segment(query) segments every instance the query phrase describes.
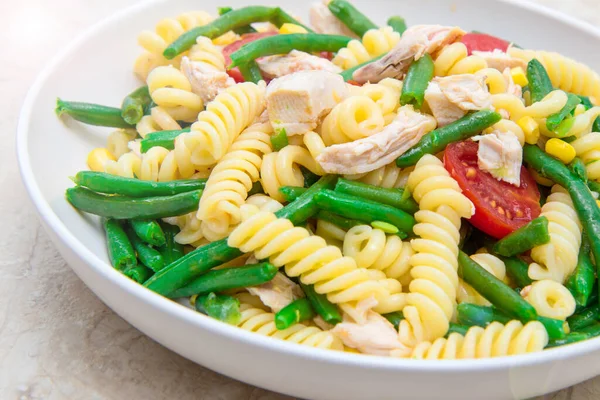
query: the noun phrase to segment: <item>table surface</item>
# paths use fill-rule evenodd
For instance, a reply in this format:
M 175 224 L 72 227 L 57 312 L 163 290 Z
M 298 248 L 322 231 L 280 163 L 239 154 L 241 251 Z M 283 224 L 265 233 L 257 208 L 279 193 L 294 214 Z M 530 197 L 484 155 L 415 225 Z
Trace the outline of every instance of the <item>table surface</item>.
M 58 253 L 40 226 L 19 177 L 14 150 L 14 138 L 19 110 L 28 89 L 36 75 L 61 46 L 83 31 L 91 24 L 137 1 L 131 0 L 21 0 L 0 2 L 0 13 L 4 21 L 0 26 L 0 40 L 3 44 L 0 83 L 3 94 L 0 100 L 0 166 L 0 185 L 3 189 L 0 198 L 0 261 L 2 276 L 0 283 L 0 397 L 7 400 L 112 399 L 224 399 L 281 400 L 289 397 L 262 390 L 225 377 L 197 365 L 166 349 L 138 331 L 105 306 L 76 276 Z M 600 24 L 600 2 L 596 0 L 534 0 L 596 24 Z M 600 397 L 600 377 L 545 397 L 558 400 L 592 400 Z

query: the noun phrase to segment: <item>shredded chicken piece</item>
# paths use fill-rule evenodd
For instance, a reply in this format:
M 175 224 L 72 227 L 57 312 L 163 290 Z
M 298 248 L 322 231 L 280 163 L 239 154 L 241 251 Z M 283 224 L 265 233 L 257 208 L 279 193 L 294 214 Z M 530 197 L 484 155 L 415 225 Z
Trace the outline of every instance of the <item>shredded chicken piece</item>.
M 520 180 L 522 161 L 522 148 L 517 137 L 513 134 L 508 132 L 502 132 L 496 130 L 488 134 L 474 137 L 473 140 L 479 141 L 478 156 L 478 165 L 480 169 L 488 172 L 497 179 L 503 181 L 507 182 L 516 186 L 520 186 Z
M 292 281 L 283 274 L 278 272 L 272 280 L 261 285 L 247 288 L 248 292 L 259 297 L 262 302 L 276 313 L 295 300 L 304 297 L 304 294 L 300 286 Z
M 380 59 L 364 66 L 355 71 L 352 78 L 359 83 L 376 82 L 388 77 L 400 79 L 408 69 L 413 60 L 417 60 L 427 53 L 432 54 L 444 46 L 455 42 L 461 38 L 466 32 L 458 27 L 453 27 L 437 25 L 416 25 L 406 30 L 397 45 L 386 55 Z
M 415 112 L 412 106 L 405 106 L 400 108 L 394 120 L 381 131 L 368 137 L 347 143 L 329 146 L 316 158 L 320 165 L 327 173 L 344 174 L 358 174 L 373 171 L 390 163 L 409 149 L 419 142 L 422 136 L 436 128 L 436 122 L 434 118 L 428 115 Z
M 266 92 L 267 109 L 274 131 L 279 132 L 284 128 L 288 136 L 303 134 L 316 128 L 321 120 L 334 106 L 348 95 L 348 88 L 340 74 L 324 71 L 301 71 L 272 80 L 268 86 Z
M 183 57 L 181 64 L 181 70 L 189 81 L 192 87 L 192 91 L 200 97 L 205 104 L 211 101 L 223 90 L 231 86 L 235 85 L 235 81 L 225 72 L 217 69 L 208 63 L 191 61 L 188 57 Z
M 527 63 L 521 59 L 515 58 L 504 52 L 498 49 L 496 49 L 490 52 L 474 51 L 471 53 L 482 58 L 486 61 L 489 68 L 497 69 L 497 70 L 502 72 L 507 68 L 511 68 L 520 67 L 524 69 L 527 67 Z
M 519 98 L 522 98 L 522 87 L 515 83 L 511 73 L 511 68 L 507 68 L 503 70 L 503 75 L 507 83 L 507 88 L 506 93 L 513 95 Z
M 292 50 L 291 52 L 285 55 L 279 55 L 267 56 L 257 60 L 257 62 L 265 78 L 271 79 L 291 74 L 299 71 L 320 70 L 336 73 L 340 73 L 342 69 L 334 64 L 330 61 L 324 58 L 312 55 L 308 53 L 296 50 Z
M 350 30 L 347 26 L 331 13 L 327 6 L 330 0 L 325 0 L 321 2 L 316 2 L 311 5 L 309 12 L 309 17 L 310 23 L 314 30 L 318 33 L 347 36 L 354 38 L 359 38 L 356 34 Z

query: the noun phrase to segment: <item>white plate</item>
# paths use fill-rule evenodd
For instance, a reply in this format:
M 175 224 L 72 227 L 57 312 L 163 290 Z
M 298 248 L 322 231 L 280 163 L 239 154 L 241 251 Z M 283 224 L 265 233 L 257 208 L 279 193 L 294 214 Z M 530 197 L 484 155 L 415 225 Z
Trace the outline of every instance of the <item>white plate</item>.
M 64 190 L 72 185 L 68 177 L 85 168 L 85 156 L 90 149 L 105 144 L 107 130 L 90 127 L 74 122 L 62 123 L 53 113 L 56 97 L 118 106 L 123 96 L 139 84 L 130 70 L 140 50 L 136 44 L 136 34 L 145 29 L 152 28 L 159 19 L 201 7 L 212 13 L 220 4 L 236 7 L 252 3 L 244 0 L 227 0 L 227 4 L 214 1 L 171 0 L 145 3 L 126 10 L 93 27 L 48 65 L 31 89 L 21 112 L 17 139 L 19 163 L 24 182 L 47 231 L 59 250 L 80 278 L 112 309 L 136 327 L 160 343 L 185 357 L 214 370 L 240 380 L 272 390 L 304 398 L 337 399 L 445 398 L 476 399 L 526 398 L 560 389 L 600 374 L 600 338 L 532 355 L 494 359 L 444 362 L 390 359 L 311 349 L 249 333 L 211 319 L 159 296 L 130 281 L 112 268 L 108 263 L 103 234 L 95 218 L 77 213 L 63 198 Z M 469 30 L 474 29 L 496 34 L 526 47 L 559 51 L 583 61 L 600 71 L 600 33 L 583 23 L 536 6 L 514 1 L 450 0 L 391 1 L 379 0 L 357 1 L 357 6 L 381 24 L 389 15 L 402 14 L 410 24 L 423 23 L 455 24 Z M 307 5 L 300 1 L 282 0 L 277 3 L 296 15 L 307 16 Z M 276 4 L 272 1 L 259 1 L 263 4 Z

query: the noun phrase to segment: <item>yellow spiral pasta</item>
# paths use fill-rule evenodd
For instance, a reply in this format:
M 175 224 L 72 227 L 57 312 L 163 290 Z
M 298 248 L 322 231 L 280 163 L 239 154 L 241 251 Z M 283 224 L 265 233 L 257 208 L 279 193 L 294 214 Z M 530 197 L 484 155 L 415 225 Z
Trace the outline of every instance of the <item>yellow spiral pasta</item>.
M 162 66 L 156 68 L 149 73 L 147 80 L 148 90 L 155 104 L 166 110 L 168 114 L 176 120 L 190 122 L 194 121 L 203 107 L 202 99 L 192 91 L 191 84 L 182 72 L 175 68 L 168 66 Z
M 317 175 L 323 175 L 324 171 L 312 156 L 308 150 L 303 147 L 292 145 L 288 145 L 279 151 L 268 154 L 264 156 L 260 172 L 260 181 L 265 192 L 277 201 L 284 201 L 283 197 L 279 192 L 279 188 L 283 186 L 304 186 L 304 178 L 300 167 L 301 165 Z
M 182 129 L 179 123 L 169 113 L 166 108 L 155 106 L 150 111 L 150 115 L 144 115 L 136 125 L 136 130 L 142 138 L 145 138 L 149 133 L 166 130 L 180 130 Z
M 486 329 L 476 326 L 470 328 L 464 337 L 457 333 L 450 334 L 448 339 L 440 338 L 433 342 L 422 342 L 415 347 L 412 353 L 411 358 L 432 360 L 443 359 L 468 359 L 497 357 L 530 353 L 542 351 L 550 339 L 545 328 L 539 321 L 532 321 L 524 325 L 515 319 L 504 325 L 498 322 L 492 322 Z
M 130 152 L 123 155 L 116 161 L 109 161 L 104 165 L 105 172 L 115 175 L 131 178 L 137 177 L 139 179 L 153 181 L 171 181 L 179 178 L 177 165 L 173 153 L 162 147 L 153 147 L 146 152 L 140 155 Z
M 264 111 L 264 96 L 265 88 L 264 83 L 257 84 L 246 82 L 228 88 L 221 92 L 198 116 L 198 120 L 192 126 L 190 132 L 180 135 L 181 140 L 175 141 L 175 151 L 180 153 L 181 157 L 189 160 L 192 166 L 198 170 L 212 166 L 224 156 L 233 142 L 248 125 Z
M 596 161 L 600 160 L 600 132 L 592 132 L 577 139 L 571 143 L 575 150 L 578 157 L 580 157 L 585 164 L 588 178 L 592 180 L 600 180 L 600 163 Z
M 369 83 L 359 87 L 355 86 L 351 86 L 351 93 L 354 95 L 360 95 L 369 97 L 372 100 L 380 107 L 384 118 L 384 125 L 389 124 L 396 116 L 396 111 L 400 105 L 399 101 L 402 88 L 402 82 L 396 79 L 387 78 L 375 84 Z
M 551 115 L 561 110 L 565 105 L 567 101 L 567 97 L 566 93 L 560 90 L 555 90 L 546 96 L 544 99 L 529 106 L 525 106 L 522 100 L 516 96 L 511 94 L 498 94 L 492 95 L 492 103 L 495 108 L 499 110 L 504 110 L 508 112 L 510 116 L 510 120 L 517 122 L 522 118 L 527 116 L 536 119 L 546 118 Z
M 115 159 L 117 159 L 130 150 L 128 146 L 129 142 L 135 139 L 137 135 L 137 131 L 130 129 L 118 129 L 110 134 L 107 139 L 107 144 L 106 148 Z
M 381 131 L 385 125 L 384 115 L 379 105 L 369 97 L 364 95 L 358 95 L 349 97 L 334 107 L 330 113 L 323 121 L 320 128 L 320 133 L 324 141 L 327 146 L 349 142 L 370 136 Z
M 225 71 L 225 60 L 221 49 L 213 44 L 211 40 L 206 37 L 201 36 L 196 39 L 197 43 L 190 48 L 188 58 L 192 61 L 197 62 L 201 62 L 212 67 L 216 70 Z
M 592 131 L 593 125 L 595 121 L 600 115 L 600 107 L 596 106 L 591 108 L 590 109 L 571 118 L 570 121 L 572 124 L 569 129 L 565 134 L 565 136 L 574 136 L 579 137 L 584 136 L 588 134 Z M 557 136 L 552 132 L 548 132 L 547 128 L 544 123 L 541 126 L 541 132 L 545 135 L 552 137 Z
M 525 300 L 532 305 L 540 316 L 561 320 L 565 320 L 575 312 L 576 306 L 576 302 L 571 292 L 564 286 L 560 283 L 552 280 L 541 280 L 533 282 L 530 286 L 523 289 L 522 294 Z
M 478 253 L 470 256 L 470 258 L 476 262 L 495 277 L 502 281 L 506 281 L 506 268 L 504 262 L 494 255 L 486 253 Z M 459 282 L 459 286 L 457 296 L 458 303 L 468 303 L 486 306 L 492 305 L 472 287 L 461 279 Z
M 531 251 L 531 257 L 535 262 L 529 265 L 528 274 L 530 278 L 536 280 L 549 279 L 563 283 L 576 267 L 582 236 L 582 228 L 570 196 L 562 187 L 555 185 L 552 189 L 551 195 L 547 198 L 547 202 L 542 206 L 541 215 L 548 219 L 549 225 L 550 242 L 543 245 L 534 247 Z
M 205 237 L 212 241 L 224 238 L 230 232 L 231 228 L 241 222 L 240 207 L 245 201 L 248 193 L 251 189 L 254 182 L 259 180 L 263 157 L 272 151 L 270 136 L 272 129 L 270 123 L 252 125 L 238 136 L 227 153 L 217 164 L 212 171 L 206 184 L 199 206 L 198 217 L 203 223 L 202 227 Z
M 527 50 L 511 47 L 508 54 L 513 57 L 518 58 L 528 62 L 534 58 L 541 62 L 546 69 L 554 87 L 573 93 L 591 97 L 595 105 L 600 101 L 600 77 L 597 73 L 587 66 L 574 60 L 555 52 L 539 51 Z
M 388 52 L 400 41 L 400 34 L 395 31 L 391 27 L 387 26 L 382 28 L 369 30 L 363 35 L 362 40 L 353 40 L 349 42 L 346 48 L 340 49 L 332 61 L 336 65 L 343 69 L 348 69 L 373 59 L 378 56 Z
M 481 57 L 473 55 L 469 56 L 467 48 L 463 43 L 458 42 L 453 44 L 445 46 L 438 54 L 434 62 L 434 72 L 435 76 L 445 76 L 463 74 L 473 74 L 481 70 L 488 68 L 487 62 Z
M 507 93 L 509 87 L 509 83 L 506 78 L 504 74 L 496 69 L 492 68 L 485 68 L 477 71 L 474 75 L 478 77 L 484 77 L 486 85 L 487 85 L 491 94 Z
M 388 278 L 398 279 L 408 272 L 410 268 L 409 259 L 414 253 L 409 242 L 403 242 L 398 236 L 392 235 L 386 235 L 382 230 L 373 228 L 367 225 L 359 225 L 350 229 L 343 238 L 343 255 L 352 257 L 360 268 L 374 269 L 383 271 Z
M 204 238 L 201 227 L 201 222 L 197 217 L 195 211 L 181 216 L 165 218 L 163 220 L 168 223 L 180 227 L 180 232 L 175 237 L 175 242 L 186 245 L 191 245 L 195 247 L 200 247 L 210 242 Z
M 445 335 L 456 305 L 456 295 L 458 287 L 457 260 L 459 249 L 461 217 L 470 218 L 474 212 L 474 206 L 462 193 L 457 183 L 444 168 L 441 161 L 432 155 L 425 155 L 419 160 L 409 178 L 407 186 L 419 205 L 419 211 L 414 215 L 417 222 L 413 229 L 414 233 L 420 237 L 411 241 L 411 245 L 415 253 L 410 259 L 412 281 L 409 287 L 408 304 L 403 311 L 405 318 L 400 325 L 400 340 L 410 348 L 423 341 L 432 341 Z
M 322 237 L 326 241 L 328 245 L 333 245 L 341 249 L 342 249 L 344 239 L 346 235 L 346 231 L 336 225 L 324 220 L 317 220 L 315 235 Z
M 347 175 L 343 176 L 347 179 L 353 180 L 372 185 L 387 188 L 401 188 L 405 187 L 410 173 L 414 170 L 413 166 L 402 170 L 395 165 L 395 161 L 389 164 L 367 173 L 361 174 Z

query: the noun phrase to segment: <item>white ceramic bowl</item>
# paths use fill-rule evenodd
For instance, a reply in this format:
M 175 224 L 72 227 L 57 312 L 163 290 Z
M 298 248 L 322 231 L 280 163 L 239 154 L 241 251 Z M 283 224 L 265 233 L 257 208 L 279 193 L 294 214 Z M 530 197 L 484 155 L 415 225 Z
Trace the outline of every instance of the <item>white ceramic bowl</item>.
M 140 51 L 136 44 L 136 34 L 153 26 L 159 19 L 200 8 L 213 12 L 220 3 L 216 1 L 171 0 L 144 3 L 124 11 L 92 28 L 49 64 L 31 89 L 23 107 L 18 128 L 18 155 L 23 179 L 44 226 L 61 253 L 81 279 L 112 309 L 136 327 L 160 343 L 185 357 L 221 373 L 257 386 L 303 398 L 338 399 L 446 398 L 475 399 L 527 398 L 557 390 L 600 374 L 600 338 L 532 355 L 472 361 L 424 361 L 391 359 L 316 350 L 252 334 L 211 319 L 155 294 L 116 272 L 108 263 L 103 234 L 96 218 L 79 214 L 63 198 L 64 190 L 72 184 L 67 177 L 84 168 L 87 151 L 105 143 L 106 131 L 73 122 L 62 123 L 53 113 L 56 96 L 68 99 L 118 105 L 125 94 L 139 85 L 131 71 L 134 59 Z M 556 50 L 585 62 L 600 71 L 600 34 L 585 24 L 536 6 L 515 1 L 479 0 L 355 1 L 359 8 L 381 23 L 390 15 L 402 14 L 410 24 L 437 23 L 484 31 L 512 40 L 524 47 Z M 297 15 L 306 17 L 308 4 L 300 1 L 280 0 L 278 4 Z M 246 0 L 227 0 L 227 5 L 235 7 L 252 3 Z M 257 0 L 257 4 L 271 4 L 275 2 Z

